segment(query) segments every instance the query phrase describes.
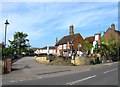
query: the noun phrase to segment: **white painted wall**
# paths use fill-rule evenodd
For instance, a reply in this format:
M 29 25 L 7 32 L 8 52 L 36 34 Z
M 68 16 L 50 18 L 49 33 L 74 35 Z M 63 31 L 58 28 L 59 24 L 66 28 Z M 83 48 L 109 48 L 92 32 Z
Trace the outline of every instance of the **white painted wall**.
M 99 39 L 99 35 L 95 35 L 95 41 L 98 41 Z
M 48 53 L 49 51 L 49 54 L 56 54 L 56 53 L 55 49 L 42 49 L 38 50 L 38 49 L 33 53 L 39 54 L 44 53 Z
M 95 47 L 95 46 L 97 43 L 97 41 L 94 41 L 93 44 L 94 49 Z
M 67 49 L 67 44 L 63 44 L 63 49 Z
M 38 54 L 40 53 L 40 50 L 38 49 L 33 53 Z
M 59 45 L 58 48 L 60 51 L 62 49 L 62 45 Z
M 49 54 L 55 54 L 56 53 L 55 49 L 48 49 L 50 50 L 44 49 L 40 49 L 40 53 L 48 53 L 49 51 Z

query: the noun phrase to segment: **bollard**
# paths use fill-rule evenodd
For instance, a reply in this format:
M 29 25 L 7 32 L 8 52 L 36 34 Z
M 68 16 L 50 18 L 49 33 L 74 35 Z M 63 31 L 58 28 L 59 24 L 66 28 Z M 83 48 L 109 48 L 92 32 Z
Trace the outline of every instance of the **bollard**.
M 6 60 L 2 61 L 4 62 L 3 69 L 3 74 L 6 74 Z

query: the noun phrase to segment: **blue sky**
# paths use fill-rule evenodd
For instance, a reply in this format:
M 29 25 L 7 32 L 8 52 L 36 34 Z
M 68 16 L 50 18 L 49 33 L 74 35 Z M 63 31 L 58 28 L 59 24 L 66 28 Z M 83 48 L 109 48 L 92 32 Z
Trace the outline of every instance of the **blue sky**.
M 48 45 L 55 45 L 56 38 L 57 36 L 59 40 L 60 39 L 64 36 L 69 34 L 69 27 L 72 23 L 74 26 L 74 32 L 76 33 L 80 33 L 83 37 L 84 38 L 88 36 L 91 36 L 100 31 L 104 31 L 108 29 L 112 23 L 115 23 L 116 27 L 117 30 L 118 28 L 118 3 L 116 2 L 3 2 L 2 5 L 2 25 L 0 25 L 3 29 L 0 32 L 0 33 L 2 36 L 2 38 L 0 38 L 0 42 L 4 41 L 4 23 L 7 18 L 10 23 L 10 25 L 8 25 L 7 34 L 7 39 L 13 40 L 13 34 L 18 31 L 22 31 L 28 34 L 29 35 L 28 37 L 30 41 L 31 46 L 34 47 L 42 47 Z

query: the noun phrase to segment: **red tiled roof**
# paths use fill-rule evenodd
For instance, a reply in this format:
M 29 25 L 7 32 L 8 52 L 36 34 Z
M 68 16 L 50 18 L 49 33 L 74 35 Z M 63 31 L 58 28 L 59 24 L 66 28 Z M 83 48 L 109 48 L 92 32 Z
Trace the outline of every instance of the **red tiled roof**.
M 61 39 L 60 39 L 56 45 L 60 45 L 65 44 L 68 42 L 70 42 L 74 40 L 77 35 L 80 35 L 82 37 L 78 32 L 77 34 L 65 36 Z
M 89 36 L 91 37 L 87 37 L 86 36 L 85 41 L 88 41 L 92 43 L 94 41 L 95 37 L 93 36 Z

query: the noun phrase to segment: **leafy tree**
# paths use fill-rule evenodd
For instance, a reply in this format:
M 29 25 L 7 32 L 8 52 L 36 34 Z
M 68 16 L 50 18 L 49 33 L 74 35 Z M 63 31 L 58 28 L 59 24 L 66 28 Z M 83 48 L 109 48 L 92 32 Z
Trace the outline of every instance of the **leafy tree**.
M 28 52 L 27 51 L 27 55 L 33 56 L 34 54 L 34 50 L 30 48 Z
M 118 60 L 118 54 L 120 45 L 119 41 L 118 43 L 115 42 L 109 45 L 109 54 L 112 60 L 116 60 L 114 61 Z
M 115 44 L 115 38 L 111 33 L 109 40 L 108 39 L 108 44 L 109 46 L 113 44 Z
M 27 49 L 31 46 L 29 44 L 29 40 L 27 38 L 28 35 L 26 33 L 20 32 L 15 32 L 14 37 L 15 38 L 11 41 L 12 40 L 8 40 L 10 44 L 9 46 L 8 44 L 8 47 L 2 49 L 2 57 L 11 57 L 15 54 L 13 53 L 16 53 L 16 55 L 22 55 L 23 52 L 25 52 L 25 53 L 29 51 L 29 49 Z
M 120 47 L 120 43 L 115 41 L 115 37 L 112 35 L 111 35 L 107 43 L 105 39 L 106 38 L 102 38 L 101 40 L 101 44 L 99 50 L 99 51 L 101 55 L 102 56 L 103 56 L 107 59 L 117 60 L 118 53 L 118 49 L 117 51 L 118 47 Z
M 106 44 L 101 44 L 99 49 L 98 47 L 99 52 L 101 55 L 102 56 L 106 58 L 107 59 L 108 59 L 109 53 L 109 48 Z
M 93 46 L 92 43 L 88 42 L 90 41 L 85 41 L 85 42 L 86 49 L 88 53 L 89 55 Z
M 101 44 L 106 44 L 106 39 L 105 38 L 101 38 L 100 41 Z
M 27 38 L 28 35 L 26 33 L 20 32 L 15 32 L 14 37 L 14 38 L 11 42 L 9 39 L 10 47 L 11 48 L 15 49 L 14 50 L 14 52 L 17 52 L 15 53 L 20 55 L 23 53 L 21 52 L 26 52 L 30 49 L 27 49 L 30 47 L 29 42 L 29 40 Z
M 10 47 L 6 47 L 8 48 L 3 48 L 2 51 L 2 57 L 11 57 L 13 55 L 14 51 L 15 50 Z

